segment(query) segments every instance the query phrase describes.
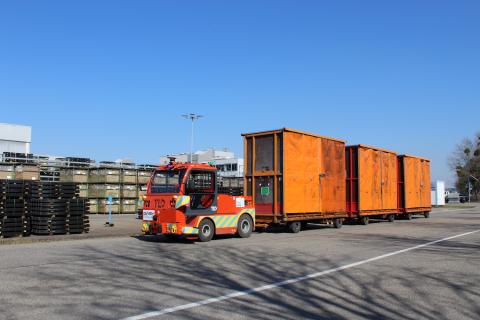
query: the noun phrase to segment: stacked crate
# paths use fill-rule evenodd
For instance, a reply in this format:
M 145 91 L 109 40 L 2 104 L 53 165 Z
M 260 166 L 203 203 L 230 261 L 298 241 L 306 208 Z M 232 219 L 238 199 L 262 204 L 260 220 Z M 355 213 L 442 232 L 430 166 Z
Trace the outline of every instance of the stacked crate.
M 80 191 L 80 197 L 88 197 L 88 189 L 89 173 L 88 169 L 84 168 L 76 168 L 74 169 L 70 168 L 66 168 L 61 170 L 60 175 L 60 182 L 73 182 L 78 184 Z
M 21 180 L 39 180 L 40 176 L 40 173 L 38 165 L 23 164 L 15 167 L 15 178 Z
M 122 168 L 121 179 L 121 203 L 120 212 L 127 214 L 134 214 L 136 211 L 137 187 L 137 172 L 134 167 L 130 164 L 125 166 L 127 167 Z
M 0 164 L 0 179 L 14 179 L 15 177 L 14 166 L 10 164 L 6 164 Z
M 110 209 L 110 205 L 107 199 L 98 199 L 98 206 L 97 204 L 99 214 L 108 214 Z M 112 200 L 111 206 L 112 214 L 116 214 L 120 213 L 120 199 L 117 198 Z
M 33 154 L 27 153 L 29 154 L 21 153 L 7 152 L 3 152 L 2 157 L 4 162 L 12 163 L 31 164 L 35 163 L 35 160 Z
M 89 189 L 88 196 L 90 200 L 90 206 L 93 202 L 97 202 L 97 213 L 105 214 L 109 212 L 109 208 L 107 200 L 111 196 L 113 200 L 112 209 L 112 213 L 116 214 L 120 213 L 121 183 L 121 170 L 117 167 L 115 163 L 106 162 L 102 162 L 99 168 L 91 168 L 89 174 Z
M 67 234 L 67 229 L 66 223 L 67 221 L 67 201 L 64 199 L 36 198 L 30 200 L 31 219 L 32 229 L 32 233 L 36 235 L 44 235 Z
M 14 180 L 0 180 L 0 237 L 11 237 L 16 236 L 29 235 L 30 231 L 30 221 L 25 198 L 26 194 L 26 187 L 24 181 Z
M 155 166 L 151 165 L 138 165 L 137 176 L 137 181 L 139 185 L 146 185 L 150 179 L 152 173 L 155 168 Z
M 83 232 L 88 233 L 90 227 L 88 214 L 89 212 L 89 207 L 88 200 L 84 198 L 79 198 L 77 199 L 71 199 L 67 201 L 67 206 L 66 229 L 67 233 L 74 234 Z
M 31 223 L 32 233 L 38 235 L 48 235 L 89 232 L 88 207 L 87 199 L 79 197 L 79 189 L 77 184 L 72 182 L 30 182 L 29 191 L 30 202 L 29 207 L 31 214 Z
M 131 214 L 135 213 L 136 209 L 135 207 L 137 196 L 137 186 L 135 185 L 122 185 L 121 188 L 121 207 L 120 209 L 121 213 Z
M 56 183 L 52 182 L 31 182 L 29 186 L 29 197 L 30 199 L 29 206 L 31 214 L 31 219 L 32 233 L 36 235 L 66 234 L 66 200 L 59 197 L 59 191 Z
M 94 214 L 100 213 L 98 211 L 98 199 L 96 199 L 88 198 L 89 213 Z

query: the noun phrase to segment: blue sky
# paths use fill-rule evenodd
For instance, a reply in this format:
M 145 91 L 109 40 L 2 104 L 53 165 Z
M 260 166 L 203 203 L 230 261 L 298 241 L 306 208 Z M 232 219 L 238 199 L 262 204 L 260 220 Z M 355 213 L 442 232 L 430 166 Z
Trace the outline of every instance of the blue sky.
M 0 7 L 0 122 L 33 125 L 32 152 L 43 154 L 88 156 L 97 160 L 112 160 L 126 156 L 137 162 L 157 162 L 160 155 L 189 150 L 189 123 L 179 116 L 192 111 L 206 116 L 197 123 L 195 148 L 226 147 L 242 154 L 241 133 L 284 127 L 289 127 L 345 139 L 352 144 L 363 143 L 431 158 L 433 179 L 452 179 L 445 161 L 456 143 L 480 130 L 480 1 L 276 1 L 2 1 Z

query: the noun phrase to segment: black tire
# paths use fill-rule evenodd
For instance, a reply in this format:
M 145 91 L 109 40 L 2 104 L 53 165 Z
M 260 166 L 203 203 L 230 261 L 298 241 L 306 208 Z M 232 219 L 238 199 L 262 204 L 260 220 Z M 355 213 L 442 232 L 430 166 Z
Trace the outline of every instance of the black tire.
M 239 237 L 242 238 L 248 238 L 252 234 L 253 228 L 253 222 L 251 218 L 248 214 L 243 214 L 239 219 L 237 225 L 237 232 Z
M 334 220 L 333 218 L 333 224 L 334 228 L 339 229 L 342 227 L 343 223 L 343 219 L 339 218 L 335 218 Z
M 369 223 L 369 217 L 367 216 L 363 216 L 359 218 L 359 224 L 364 225 L 368 225 Z
M 395 215 L 393 214 L 389 214 L 387 218 L 388 222 L 393 223 L 395 220 Z
M 301 222 L 295 221 L 296 222 L 292 222 L 288 223 L 288 228 L 289 232 L 294 233 L 299 233 L 301 230 Z
M 427 220 L 430 216 L 430 212 L 424 212 L 424 216 Z
M 214 224 L 210 219 L 203 219 L 200 224 L 198 228 L 199 230 L 198 237 L 201 242 L 206 242 L 211 241 L 215 233 L 215 229 Z
M 405 213 L 405 219 L 408 220 L 412 220 L 412 214 L 411 213 L 407 213 L 406 215 Z

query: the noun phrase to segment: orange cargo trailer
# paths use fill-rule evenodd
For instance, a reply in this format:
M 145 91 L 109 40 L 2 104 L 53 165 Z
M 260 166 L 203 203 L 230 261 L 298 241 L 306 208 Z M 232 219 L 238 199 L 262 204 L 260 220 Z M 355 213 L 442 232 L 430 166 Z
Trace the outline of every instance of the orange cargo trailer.
M 427 218 L 429 217 L 429 213 L 431 210 L 431 192 L 430 169 L 430 160 L 424 158 L 407 155 L 400 155 L 398 158 L 398 210 L 404 214 L 410 220 L 412 213 L 422 214 Z
M 345 141 L 290 129 L 284 128 L 270 131 L 244 134 L 245 162 L 245 194 L 253 197 L 255 204 L 257 226 L 266 226 L 272 224 L 286 224 L 291 232 L 298 232 L 306 222 L 311 221 L 326 223 L 332 223 L 337 228 L 341 227 L 343 219 L 347 217 L 345 203 Z
M 349 218 L 356 219 L 362 224 L 368 224 L 370 217 L 374 216 L 393 221 L 398 210 L 397 205 L 397 154 L 391 151 L 365 145 L 346 146 L 346 169 L 347 173 L 346 184 L 346 205 Z

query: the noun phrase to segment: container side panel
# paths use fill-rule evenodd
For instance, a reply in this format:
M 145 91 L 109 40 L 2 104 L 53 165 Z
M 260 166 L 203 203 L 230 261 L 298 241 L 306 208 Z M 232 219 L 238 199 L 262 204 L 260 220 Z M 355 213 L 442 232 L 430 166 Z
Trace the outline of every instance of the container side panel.
M 398 196 L 397 195 L 397 158 L 396 154 L 386 152 L 382 152 L 382 191 L 383 203 L 382 210 L 395 210 L 397 207 Z
M 359 181 L 359 211 L 366 211 L 377 210 L 382 207 L 381 186 L 381 156 L 380 151 L 362 147 L 358 147 L 358 159 Z
M 292 132 L 285 132 L 283 137 L 284 149 L 284 193 L 283 197 L 284 201 L 284 211 L 286 214 L 293 213 L 310 213 L 321 212 L 319 192 L 321 146 L 319 138 Z
M 320 140 L 322 147 L 321 156 L 320 189 L 320 196 L 321 208 L 323 212 L 346 212 L 346 204 L 345 200 L 346 196 L 346 186 L 344 181 L 346 180 L 345 159 L 345 147 L 343 143 L 336 141 L 325 139 Z
M 245 155 L 246 161 L 246 174 L 248 175 L 252 175 L 253 169 L 252 170 L 253 164 L 253 145 L 252 138 L 247 138 L 245 139 L 245 143 L 246 157 Z
M 404 163 L 405 203 L 405 208 L 414 208 L 421 206 L 420 196 L 421 198 L 421 167 L 418 159 L 409 157 L 404 157 Z
M 421 207 L 431 207 L 431 192 L 430 167 L 430 162 L 425 160 L 421 160 L 423 173 L 422 178 L 422 202 Z

